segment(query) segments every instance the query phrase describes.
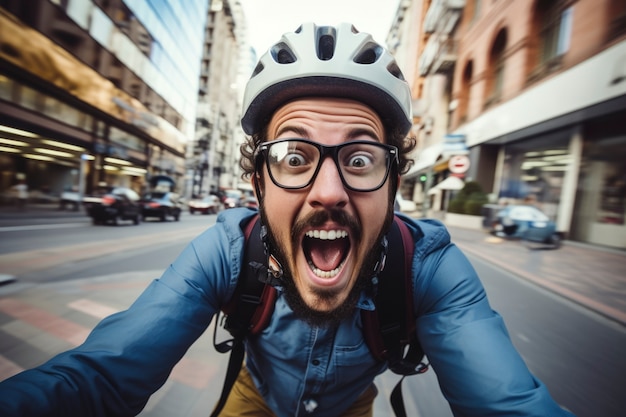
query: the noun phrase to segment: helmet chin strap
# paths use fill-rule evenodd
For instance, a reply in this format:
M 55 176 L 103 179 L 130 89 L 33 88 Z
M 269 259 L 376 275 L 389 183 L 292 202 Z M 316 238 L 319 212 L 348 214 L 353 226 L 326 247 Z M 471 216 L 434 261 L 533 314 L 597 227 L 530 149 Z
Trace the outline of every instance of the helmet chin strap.
M 376 294 L 377 290 L 378 282 L 378 277 L 384 268 L 386 263 L 387 256 L 388 250 L 388 240 L 386 236 L 387 235 L 383 235 L 380 242 L 380 254 L 379 259 L 374 266 L 371 281 L 373 293 Z
M 260 281 L 273 286 L 278 286 L 282 285 L 282 280 L 284 273 L 282 265 L 272 253 L 271 245 L 270 245 L 268 228 L 264 223 L 263 217 L 260 216 L 261 227 L 260 230 L 260 235 L 264 248 L 264 252 L 267 258 L 267 266 L 259 264 L 255 262 L 251 265 L 256 271 L 257 276 Z M 260 206 L 263 204 L 261 191 L 259 186 L 260 176 L 256 171 L 254 174 L 253 183 L 258 201 Z
M 253 270 L 258 280 L 265 284 L 268 284 L 275 287 L 278 286 L 282 286 L 283 270 L 282 266 L 271 252 L 268 236 L 267 225 L 261 224 L 260 236 L 263 244 L 265 254 L 267 258 L 266 264 L 253 261 L 248 264 Z
M 267 226 L 263 224 L 261 226 L 261 237 L 264 247 L 265 252 L 267 256 L 267 269 L 265 283 L 275 286 L 276 285 L 281 285 L 283 274 L 283 269 L 280 263 L 272 253 L 269 242 Z

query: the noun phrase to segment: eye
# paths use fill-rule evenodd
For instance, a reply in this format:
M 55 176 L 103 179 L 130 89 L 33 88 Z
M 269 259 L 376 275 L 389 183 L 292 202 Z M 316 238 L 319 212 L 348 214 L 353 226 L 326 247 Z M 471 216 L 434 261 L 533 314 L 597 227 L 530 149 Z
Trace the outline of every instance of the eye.
M 293 167 L 298 167 L 303 165 L 307 162 L 304 156 L 300 154 L 295 153 L 291 153 L 286 155 L 285 160 L 288 166 Z
M 373 158 L 369 154 L 362 152 L 355 152 L 348 156 L 346 166 L 350 168 L 366 168 L 373 164 Z

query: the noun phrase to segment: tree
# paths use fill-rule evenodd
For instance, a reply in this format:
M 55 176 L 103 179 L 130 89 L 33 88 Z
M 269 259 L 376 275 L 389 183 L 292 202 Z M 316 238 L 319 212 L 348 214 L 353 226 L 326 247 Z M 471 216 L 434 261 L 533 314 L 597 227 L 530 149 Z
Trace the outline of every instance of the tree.
M 448 212 L 453 213 L 473 215 L 481 215 L 481 210 L 483 205 L 488 203 L 488 199 L 487 194 L 483 192 L 481 185 L 475 181 L 469 181 L 449 203 Z

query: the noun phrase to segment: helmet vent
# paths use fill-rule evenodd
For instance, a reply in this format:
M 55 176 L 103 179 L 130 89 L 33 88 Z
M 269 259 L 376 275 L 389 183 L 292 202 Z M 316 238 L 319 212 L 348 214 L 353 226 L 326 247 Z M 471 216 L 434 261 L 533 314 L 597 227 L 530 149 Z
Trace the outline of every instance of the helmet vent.
M 255 68 L 251 76 L 252 77 L 253 77 L 259 74 L 264 68 L 263 64 L 260 61 L 257 66 Z
M 281 42 L 273 46 L 270 51 L 275 61 L 280 64 L 289 64 L 293 63 L 297 60 L 295 54 L 291 50 L 286 44 Z
M 369 43 L 364 47 L 354 59 L 354 62 L 360 64 L 372 64 L 376 62 L 383 52 L 383 48 L 373 43 Z
M 335 41 L 333 36 L 329 35 L 322 35 L 319 39 L 318 44 L 318 48 L 317 53 L 319 59 L 324 61 L 332 59 L 334 54 L 335 46 Z
M 402 72 L 396 63 L 395 62 L 393 63 L 387 67 L 387 70 L 394 76 L 399 79 L 403 81 L 405 81 L 405 79 L 402 73 Z

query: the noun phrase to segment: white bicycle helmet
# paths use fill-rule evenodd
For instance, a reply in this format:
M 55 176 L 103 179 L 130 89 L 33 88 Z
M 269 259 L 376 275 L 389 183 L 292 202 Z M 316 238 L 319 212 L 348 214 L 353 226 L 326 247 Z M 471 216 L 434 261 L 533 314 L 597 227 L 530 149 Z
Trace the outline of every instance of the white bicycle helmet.
M 300 97 L 327 96 L 353 99 L 365 103 L 375 110 L 387 127 L 397 128 L 407 134 L 412 124 L 411 96 L 409 87 L 392 55 L 382 46 L 375 42 L 370 34 L 359 32 L 351 24 L 343 23 L 338 26 L 317 26 L 312 23 L 305 23 L 292 33 L 287 33 L 261 57 L 246 87 L 243 103 L 242 127 L 246 134 L 251 135 L 260 132 L 277 108 L 289 101 Z

